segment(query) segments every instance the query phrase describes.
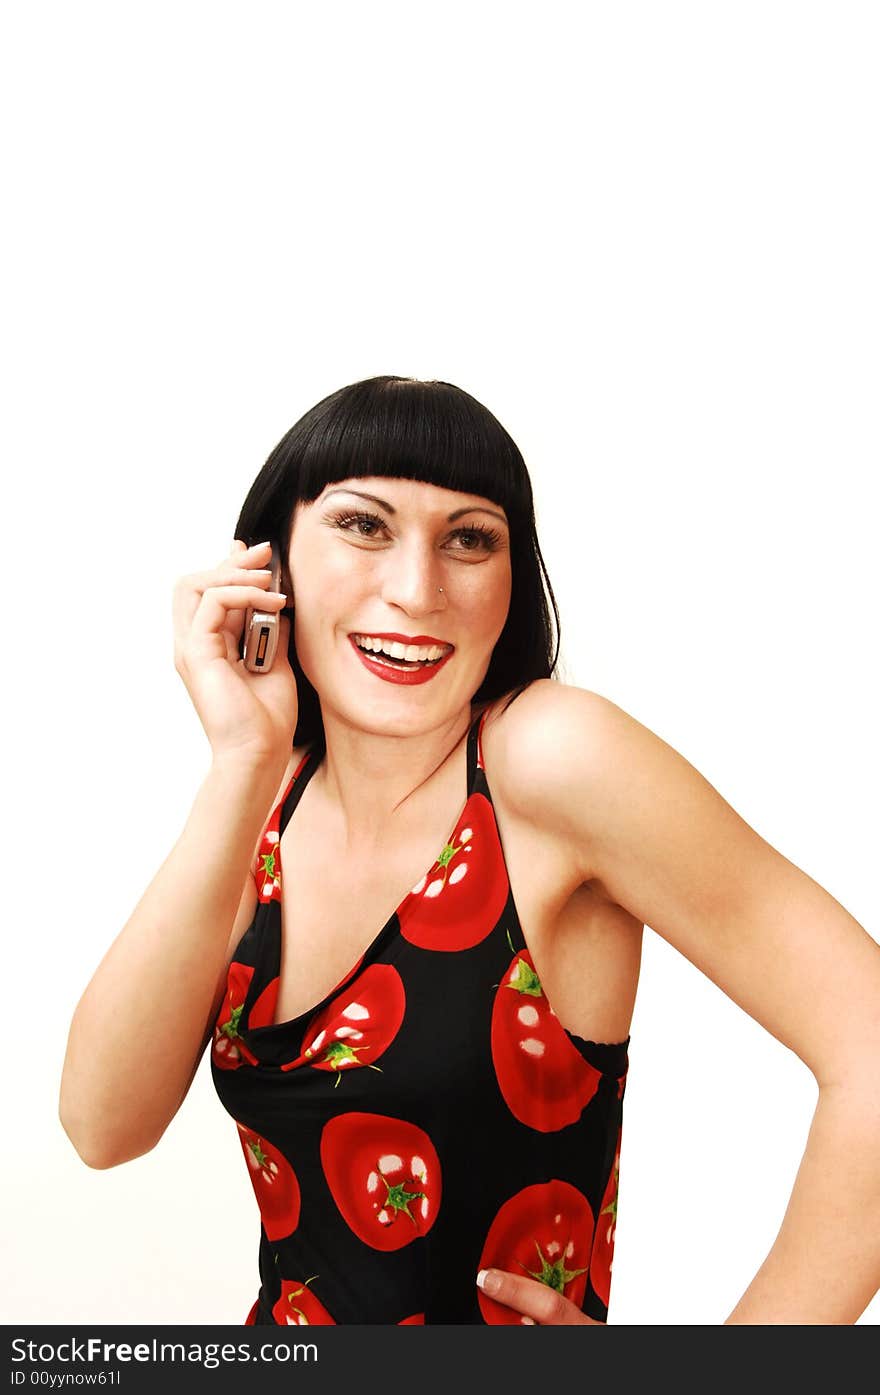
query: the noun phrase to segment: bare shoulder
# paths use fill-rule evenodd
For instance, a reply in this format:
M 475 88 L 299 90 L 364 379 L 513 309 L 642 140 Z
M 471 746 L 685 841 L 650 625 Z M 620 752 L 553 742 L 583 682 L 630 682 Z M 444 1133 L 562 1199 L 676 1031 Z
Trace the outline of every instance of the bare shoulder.
M 516 696 L 506 695 L 493 704 L 484 724 L 483 747 L 492 754 L 496 783 L 503 785 L 505 796 L 513 808 L 532 808 L 536 799 L 552 802 L 556 795 L 565 793 L 573 770 L 584 772 L 592 759 L 607 761 L 608 754 L 621 755 L 638 730 L 647 730 L 609 699 L 593 691 L 549 679 L 539 679 Z
M 516 717 L 522 720 L 522 714 L 527 712 L 529 721 L 544 715 L 559 716 L 571 711 L 596 710 L 606 707 L 612 708 L 616 705 L 596 692 L 550 678 L 532 680 L 517 696 L 516 689 L 496 700 L 487 719 L 486 728 L 491 724 L 497 726 L 503 717 L 508 723 Z
M 587 881 L 597 876 L 590 854 L 591 836 L 601 827 L 611 801 L 619 796 L 634 768 L 644 758 L 645 742 L 660 740 L 610 699 L 598 693 L 550 679 L 540 679 L 509 701 L 510 694 L 493 703 L 484 724 L 483 745 L 485 764 L 493 788 L 511 811 L 543 832 L 571 843 L 573 854 Z

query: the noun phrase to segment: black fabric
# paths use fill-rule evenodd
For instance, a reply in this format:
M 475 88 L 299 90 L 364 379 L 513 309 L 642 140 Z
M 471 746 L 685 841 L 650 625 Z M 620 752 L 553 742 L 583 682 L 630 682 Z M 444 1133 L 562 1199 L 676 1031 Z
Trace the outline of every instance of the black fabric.
M 256 915 L 234 954 L 226 1000 L 217 1017 L 211 1072 L 220 1099 L 235 1121 L 261 1212 L 259 1323 L 469 1324 L 519 1322 L 518 1315 L 478 1293 L 476 1271 L 488 1264 L 531 1275 L 562 1291 L 595 1320 L 607 1320 L 628 1040 L 612 1044 L 586 1041 L 562 1027 L 542 991 L 513 903 L 481 755 L 479 718 L 467 738 L 467 800 L 435 865 L 377 934 L 359 962 L 321 1003 L 291 1021 L 272 1025 L 281 958 L 280 838 L 324 754 L 319 746 L 306 757 L 270 821 L 260 861 L 265 874 Z

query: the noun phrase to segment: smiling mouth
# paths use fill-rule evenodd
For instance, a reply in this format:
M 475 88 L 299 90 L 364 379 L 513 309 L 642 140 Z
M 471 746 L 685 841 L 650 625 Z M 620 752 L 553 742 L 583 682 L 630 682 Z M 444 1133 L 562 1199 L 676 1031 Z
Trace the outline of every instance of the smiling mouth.
M 388 667 L 408 671 L 432 667 L 438 664 L 455 648 L 451 644 L 414 645 L 366 634 L 354 633 L 350 635 L 351 641 L 374 661 Z

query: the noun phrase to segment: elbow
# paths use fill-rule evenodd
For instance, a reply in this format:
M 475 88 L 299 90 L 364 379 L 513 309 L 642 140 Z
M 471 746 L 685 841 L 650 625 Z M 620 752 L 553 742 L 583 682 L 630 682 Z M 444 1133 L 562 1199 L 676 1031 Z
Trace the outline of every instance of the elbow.
M 91 1169 L 96 1170 L 107 1170 L 118 1165 L 119 1160 L 110 1157 L 100 1152 L 92 1152 L 88 1147 L 77 1143 L 75 1139 L 67 1132 L 77 1154 L 83 1163 Z
M 58 1116 L 63 1130 L 82 1162 L 94 1170 L 108 1170 L 148 1153 L 155 1145 L 154 1141 L 144 1146 L 133 1146 L 133 1140 L 129 1139 L 125 1147 L 119 1139 L 112 1139 L 93 1129 L 86 1127 L 81 1120 L 76 1120 L 62 1100 L 59 1107 Z
M 106 1170 L 116 1165 L 121 1159 L 116 1158 L 85 1131 L 76 1127 L 66 1115 L 62 1107 L 59 1111 L 59 1119 L 63 1130 L 82 1162 L 94 1170 Z
M 63 1130 L 80 1159 L 89 1167 L 96 1170 L 105 1170 L 115 1165 L 115 1161 L 105 1152 L 94 1146 L 94 1142 L 70 1124 L 62 1110 L 59 1110 L 59 1117 Z

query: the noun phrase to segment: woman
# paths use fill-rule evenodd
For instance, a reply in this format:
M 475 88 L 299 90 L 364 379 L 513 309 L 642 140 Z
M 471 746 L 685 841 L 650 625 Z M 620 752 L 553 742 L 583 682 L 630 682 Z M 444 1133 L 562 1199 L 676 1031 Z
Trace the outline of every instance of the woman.
M 538 546 L 527 468 L 509 434 L 479 402 L 451 385 L 382 376 L 351 385 L 316 404 L 277 445 L 247 496 L 230 555 L 213 570 L 182 579 L 175 591 L 175 661 L 209 738 L 214 761 L 181 837 L 93 978 L 74 1015 L 62 1084 L 61 1121 L 86 1163 L 108 1168 L 152 1149 L 182 1101 L 209 1040 L 215 1088 L 234 1119 L 261 1213 L 260 1290 L 249 1323 L 601 1323 L 607 1320 L 629 1038 L 644 923 L 654 928 L 803 1060 L 819 1083 L 819 1101 L 803 1164 L 777 1241 L 728 1322 L 854 1322 L 877 1289 L 880 1132 L 876 1071 L 880 993 L 879 947 L 835 900 L 754 833 L 685 759 L 604 697 L 553 681 L 555 607 Z M 237 657 L 246 606 L 281 609 L 279 653 L 269 674 L 250 675 Z M 269 542 L 284 555 L 284 594 L 269 591 Z M 145 1061 L 138 1045 L 147 1031 L 157 1046 Z

